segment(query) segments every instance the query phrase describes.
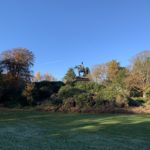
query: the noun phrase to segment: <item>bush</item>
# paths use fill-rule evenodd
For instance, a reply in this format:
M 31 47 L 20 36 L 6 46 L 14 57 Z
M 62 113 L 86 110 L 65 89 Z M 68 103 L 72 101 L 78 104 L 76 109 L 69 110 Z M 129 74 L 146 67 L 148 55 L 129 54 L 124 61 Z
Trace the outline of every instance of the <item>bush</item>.
M 150 100 L 150 88 L 148 88 L 144 91 L 145 95 L 145 98 L 148 100 Z
M 130 95 L 129 93 L 130 97 L 140 97 L 144 94 L 141 92 L 140 93 L 140 89 L 136 89 L 134 88 L 130 90 Z
M 117 92 L 111 89 L 110 89 L 107 88 L 103 89 L 100 91 L 99 92 L 96 96 L 95 98 L 96 104 L 96 106 L 105 105 L 107 105 L 111 103 L 112 104 L 114 104 L 114 107 L 120 107 L 118 108 L 122 107 L 121 108 L 128 106 L 128 101 L 126 96 L 121 94 L 118 94 L 117 96 Z
M 143 98 L 138 98 L 140 97 L 136 98 L 129 98 L 128 101 L 128 105 L 130 106 L 137 107 L 142 106 L 144 102 Z
M 74 86 L 68 85 L 67 85 L 63 87 L 59 90 L 58 95 L 58 97 L 63 99 L 63 109 L 66 110 L 71 109 L 73 107 L 83 108 L 84 107 L 91 107 L 95 104 L 93 100 L 92 94 L 89 93 L 83 89 L 78 88 Z
M 22 93 L 22 95 L 24 98 L 25 99 L 26 99 L 28 105 L 34 105 L 35 103 L 33 97 L 34 84 L 30 83 L 27 83 Z
M 53 94 L 52 96 L 51 94 L 50 100 L 51 104 L 55 105 L 59 105 L 62 104 L 63 100 L 62 102 L 62 98 L 59 97 L 58 94 Z
M 62 86 L 64 86 L 64 83 L 63 82 L 51 81 L 53 82 L 49 81 L 43 81 L 39 82 L 35 82 L 34 84 L 34 88 L 32 94 L 34 101 L 36 101 L 36 103 L 42 102 L 43 101 L 49 99 L 51 95 L 57 93 Z
M 126 96 L 122 95 L 117 95 L 116 98 L 115 102 L 117 107 L 122 108 L 129 106 L 128 105 L 128 100 Z
M 101 100 L 110 101 L 115 100 L 116 94 L 117 93 L 115 93 L 111 90 L 104 88 L 106 89 L 103 89 L 100 91 L 99 92 L 96 96 L 96 100 Z
M 67 111 L 71 110 L 72 107 L 76 107 L 76 103 L 74 98 L 67 98 L 67 99 L 63 101 L 63 107 L 62 105 L 63 110 Z
M 81 108 L 85 107 L 89 106 L 87 107 L 92 107 L 95 103 L 91 95 L 92 94 L 86 93 L 80 93 L 82 94 L 75 95 L 74 98 L 77 106 Z
M 12 79 L 14 80 L 8 79 L 4 77 L 3 80 L 3 82 L 0 88 L 1 88 L 1 92 L 0 97 L 1 95 L 0 102 L 0 103 L 7 107 L 13 107 L 17 106 L 18 108 L 18 105 L 26 105 L 26 101 L 24 99 L 22 95 L 22 92 L 25 86 L 25 85 L 24 81 L 23 81 L 19 79 L 18 80 Z
M 76 95 L 87 92 L 83 90 L 78 88 L 73 87 L 69 85 L 65 85 L 67 86 L 64 86 L 60 89 L 58 93 L 59 97 L 63 98 L 61 99 L 66 99 L 71 97 L 71 98 L 75 96 Z
M 36 110 L 43 111 L 49 111 L 54 112 L 58 111 L 59 108 L 60 107 L 56 105 L 52 105 L 51 102 L 47 101 L 44 101 L 41 105 L 37 105 L 36 108 Z
M 93 94 L 96 93 L 98 93 L 103 87 L 103 86 L 97 83 L 90 81 L 86 82 L 84 81 L 77 81 L 74 85 L 75 87 L 86 91 Z

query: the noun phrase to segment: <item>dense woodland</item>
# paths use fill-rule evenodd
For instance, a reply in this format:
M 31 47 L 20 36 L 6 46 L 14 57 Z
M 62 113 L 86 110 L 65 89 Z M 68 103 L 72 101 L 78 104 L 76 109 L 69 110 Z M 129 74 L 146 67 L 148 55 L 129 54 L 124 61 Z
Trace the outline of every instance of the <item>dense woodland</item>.
M 125 67 L 121 66 L 117 60 L 112 60 L 103 64 L 99 64 L 93 65 L 93 67 L 89 69 L 89 73 L 83 78 L 89 79 L 85 81 L 77 80 L 79 76 L 75 73 L 74 68 L 68 68 L 64 77 L 63 81 L 58 81 L 51 75 L 48 72 L 43 75 L 38 72 L 33 75 L 32 68 L 34 64 L 34 54 L 29 50 L 25 48 L 16 48 L 11 50 L 3 51 L 0 55 L 0 107 L 23 108 L 33 107 L 40 110 L 55 111 L 63 111 L 68 112 L 73 111 L 80 112 L 97 111 L 102 112 L 113 111 L 117 109 L 121 109 L 133 107 L 142 107 L 144 108 L 150 105 L 150 51 L 143 51 L 139 53 L 132 58 L 129 66 Z

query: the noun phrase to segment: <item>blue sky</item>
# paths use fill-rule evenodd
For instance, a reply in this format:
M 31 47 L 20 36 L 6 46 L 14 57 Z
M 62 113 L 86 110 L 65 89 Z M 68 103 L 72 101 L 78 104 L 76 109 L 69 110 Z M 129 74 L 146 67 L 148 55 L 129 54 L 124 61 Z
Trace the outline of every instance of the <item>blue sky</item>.
M 150 0 L 0 0 L 0 52 L 8 49 L 20 47 L 24 47 L 32 50 L 36 57 L 33 71 L 40 71 L 43 73 L 47 71 L 51 73 L 59 79 L 63 77 L 69 67 L 72 67 L 79 64 L 83 61 L 86 66 L 91 67 L 92 65 L 106 62 L 112 59 L 117 59 L 124 66 L 128 65 L 130 58 L 140 51 L 150 49 Z

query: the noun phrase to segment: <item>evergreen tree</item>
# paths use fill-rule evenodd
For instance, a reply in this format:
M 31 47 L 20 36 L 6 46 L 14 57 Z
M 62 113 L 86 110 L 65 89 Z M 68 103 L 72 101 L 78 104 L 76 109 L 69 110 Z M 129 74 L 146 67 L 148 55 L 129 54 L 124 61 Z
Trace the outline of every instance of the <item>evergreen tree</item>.
M 75 72 L 74 72 L 73 68 L 69 68 L 66 74 L 65 73 L 64 81 L 67 82 L 71 82 L 75 80 L 76 76 Z

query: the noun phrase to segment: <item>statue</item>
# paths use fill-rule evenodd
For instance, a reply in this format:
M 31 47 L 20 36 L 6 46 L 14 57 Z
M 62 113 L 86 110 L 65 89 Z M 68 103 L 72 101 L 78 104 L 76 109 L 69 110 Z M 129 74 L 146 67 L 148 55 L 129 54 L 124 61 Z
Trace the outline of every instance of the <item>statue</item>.
M 89 73 L 89 68 L 88 67 L 84 67 L 83 62 L 79 65 L 74 67 L 76 68 L 75 69 L 79 70 L 78 71 L 79 78 L 80 77 L 83 78 L 81 77 L 86 77 Z

